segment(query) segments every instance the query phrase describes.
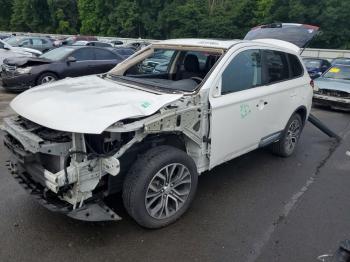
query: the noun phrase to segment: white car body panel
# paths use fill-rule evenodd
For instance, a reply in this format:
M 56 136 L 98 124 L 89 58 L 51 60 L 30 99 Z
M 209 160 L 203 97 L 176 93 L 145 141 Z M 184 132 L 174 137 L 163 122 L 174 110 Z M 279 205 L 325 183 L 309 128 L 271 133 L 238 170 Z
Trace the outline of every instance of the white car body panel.
M 20 115 L 36 123 L 49 128 L 57 130 L 78 133 L 83 133 L 100 134 L 107 128 L 116 122 L 123 119 L 149 116 L 168 104 L 177 100 L 183 96 L 180 94 L 158 94 L 136 89 L 119 84 L 117 82 L 103 79 L 94 75 L 77 78 L 70 78 L 46 85 L 31 89 L 17 96 L 10 104 L 13 110 Z
M 304 76 L 294 79 L 242 91 L 224 95 L 220 95 L 221 89 L 221 75 L 227 66 L 236 54 L 248 49 L 267 49 L 293 53 L 297 54 L 280 40 L 275 40 L 271 39 L 271 43 L 260 42 L 260 40 L 252 41 L 251 44 L 238 44 L 229 50 L 226 56 L 221 62 L 212 74 L 216 76 L 215 80 L 211 82 L 211 91 L 209 97 L 210 104 L 212 109 L 210 126 L 211 140 L 210 160 L 209 167 L 211 169 L 216 166 L 258 148 L 262 139 L 275 133 L 283 131 L 290 117 L 299 106 L 305 106 L 310 113 L 313 90 L 309 84 L 310 79 L 304 66 Z M 276 45 L 271 46 L 273 41 L 282 42 L 282 45 Z

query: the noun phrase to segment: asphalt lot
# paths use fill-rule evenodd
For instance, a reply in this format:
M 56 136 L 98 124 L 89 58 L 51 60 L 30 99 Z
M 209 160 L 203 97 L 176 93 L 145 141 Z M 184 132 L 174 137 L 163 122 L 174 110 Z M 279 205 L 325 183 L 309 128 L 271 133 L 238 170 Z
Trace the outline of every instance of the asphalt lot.
M 127 216 L 123 210 L 119 212 L 124 219 L 117 223 L 89 223 L 76 221 L 62 215 L 52 213 L 39 205 L 24 192 L 8 173 L 5 165 L 8 155 L 0 140 L 0 261 L 234 261 L 245 262 L 262 261 L 266 262 L 279 261 L 286 262 L 316 261 L 317 256 L 333 252 L 340 241 L 350 237 L 350 158 L 344 154 L 350 147 L 350 115 L 345 113 L 316 108 L 312 112 L 344 138 L 339 145 L 308 123 L 305 128 L 296 154 L 290 158 L 286 159 L 275 157 L 266 150 L 258 150 L 229 162 L 200 177 L 197 195 L 189 211 L 175 224 L 160 230 L 146 230 L 140 227 Z M 13 112 L 6 106 L 13 95 L 4 93 L 0 87 L 0 120 Z M 120 201 L 116 198 L 116 208 Z

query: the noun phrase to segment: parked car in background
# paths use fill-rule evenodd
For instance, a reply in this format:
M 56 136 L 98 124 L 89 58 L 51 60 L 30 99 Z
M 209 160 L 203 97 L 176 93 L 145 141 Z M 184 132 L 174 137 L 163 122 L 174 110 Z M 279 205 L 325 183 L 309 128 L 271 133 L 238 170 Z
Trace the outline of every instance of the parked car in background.
M 86 47 L 78 46 L 68 46 L 66 47 L 61 47 L 50 51 L 36 58 L 21 57 L 5 59 L 1 75 L 4 88 L 10 91 L 17 92 L 25 90 L 31 87 L 65 78 L 66 77 L 74 77 L 86 75 L 104 73 L 108 71 L 124 59 L 113 50 L 113 48 Z
M 109 43 L 97 41 L 86 41 L 80 40 L 82 41 L 78 41 L 72 44 L 74 46 L 88 46 L 105 47 L 111 47 L 113 46 Z
M 328 106 L 332 108 L 350 111 L 350 65 L 340 65 L 340 64 L 332 67 L 320 77 L 314 81 L 314 96 L 313 100 L 315 104 L 324 105 Z
M 96 37 L 92 36 L 84 36 L 79 35 L 75 36 L 69 37 L 63 40 L 62 41 L 62 45 L 73 45 L 75 42 L 80 41 L 98 41 L 98 39 Z
M 331 63 L 327 60 L 326 59 L 310 58 L 303 58 L 303 61 L 311 78 L 314 79 L 321 76 L 323 73 L 331 67 Z
M 149 45 L 150 45 L 150 43 L 145 41 L 135 41 L 137 42 L 132 42 L 127 44 L 126 46 L 130 48 L 132 48 L 136 51 L 137 51 Z
M 54 46 L 52 42 L 49 38 L 45 37 L 33 36 L 14 36 L 3 40 L 12 46 L 17 47 L 23 47 L 35 49 L 40 51 L 44 53 L 54 48 Z
M 2 69 L 3 60 L 7 58 L 14 57 L 22 56 L 31 57 L 35 57 L 42 54 L 40 51 L 33 49 L 21 47 L 13 47 L 9 44 L 1 40 L 0 41 L 0 73 Z
M 11 37 L 11 35 L 9 34 L 0 34 L 0 40 L 1 40 Z
M 336 58 L 330 63 L 333 65 L 350 65 L 350 58 L 346 57 L 339 57 L 341 58 Z
M 298 53 L 299 47 L 281 40 L 268 44 L 262 40 L 253 41 L 202 39 L 174 39 L 152 44 L 121 63 L 106 74 L 69 79 L 47 84 L 19 95 L 11 103 L 11 107 L 19 115 L 4 119 L 4 143 L 11 153 L 10 172 L 22 185 L 34 192 L 37 199 L 45 206 L 74 218 L 89 221 L 120 220 L 120 216 L 103 201 L 109 196 L 111 200 L 120 192 L 127 213 L 141 226 L 149 228 L 161 228 L 174 222 L 186 212 L 195 196 L 198 180 L 198 175 L 232 159 L 258 148 L 269 146 L 274 154 L 284 157 L 290 156 L 295 152 L 302 131 L 311 109 L 313 92 L 309 77 Z M 144 61 L 166 53 L 168 65 L 166 70 L 160 73 L 143 69 Z M 282 29 L 280 33 L 286 35 Z
M 112 44 L 112 46 L 117 47 L 115 46 L 120 46 L 124 45 L 124 42 L 120 40 L 111 40 L 108 42 Z

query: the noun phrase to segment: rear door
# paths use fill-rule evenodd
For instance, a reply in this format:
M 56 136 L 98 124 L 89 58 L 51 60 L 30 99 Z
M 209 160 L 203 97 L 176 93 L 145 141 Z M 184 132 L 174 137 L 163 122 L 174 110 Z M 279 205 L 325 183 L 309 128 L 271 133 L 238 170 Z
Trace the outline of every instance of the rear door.
M 93 67 L 94 74 L 105 73 L 107 72 L 114 67 L 121 61 L 123 60 L 120 56 L 108 50 L 100 48 L 94 48 L 95 60 Z
M 261 139 L 260 146 L 264 146 L 276 140 L 284 129 L 289 119 L 300 102 L 300 97 L 303 93 L 300 89 L 305 83 L 304 79 L 300 79 L 303 73 L 302 67 L 298 59 L 295 55 L 289 54 L 281 51 L 269 49 L 262 49 L 262 56 L 263 71 L 262 75 L 263 89 L 265 89 L 267 95 L 260 98 L 266 104 L 264 108 L 261 112 L 261 118 L 264 119 L 264 135 Z

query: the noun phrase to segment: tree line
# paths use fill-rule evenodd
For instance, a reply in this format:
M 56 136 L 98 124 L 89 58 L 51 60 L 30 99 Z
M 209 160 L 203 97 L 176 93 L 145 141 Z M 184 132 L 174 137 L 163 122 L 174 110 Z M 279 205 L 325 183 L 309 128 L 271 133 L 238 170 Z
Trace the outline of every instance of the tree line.
M 312 44 L 321 48 L 350 48 L 350 0 L 186 0 L 76 0 L 0 0 L 0 30 L 9 31 L 94 35 L 124 37 L 135 37 L 161 39 L 184 37 L 220 38 L 229 39 L 241 39 L 250 28 L 260 24 L 276 22 L 291 22 L 304 23 L 321 26 L 322 33 Z

